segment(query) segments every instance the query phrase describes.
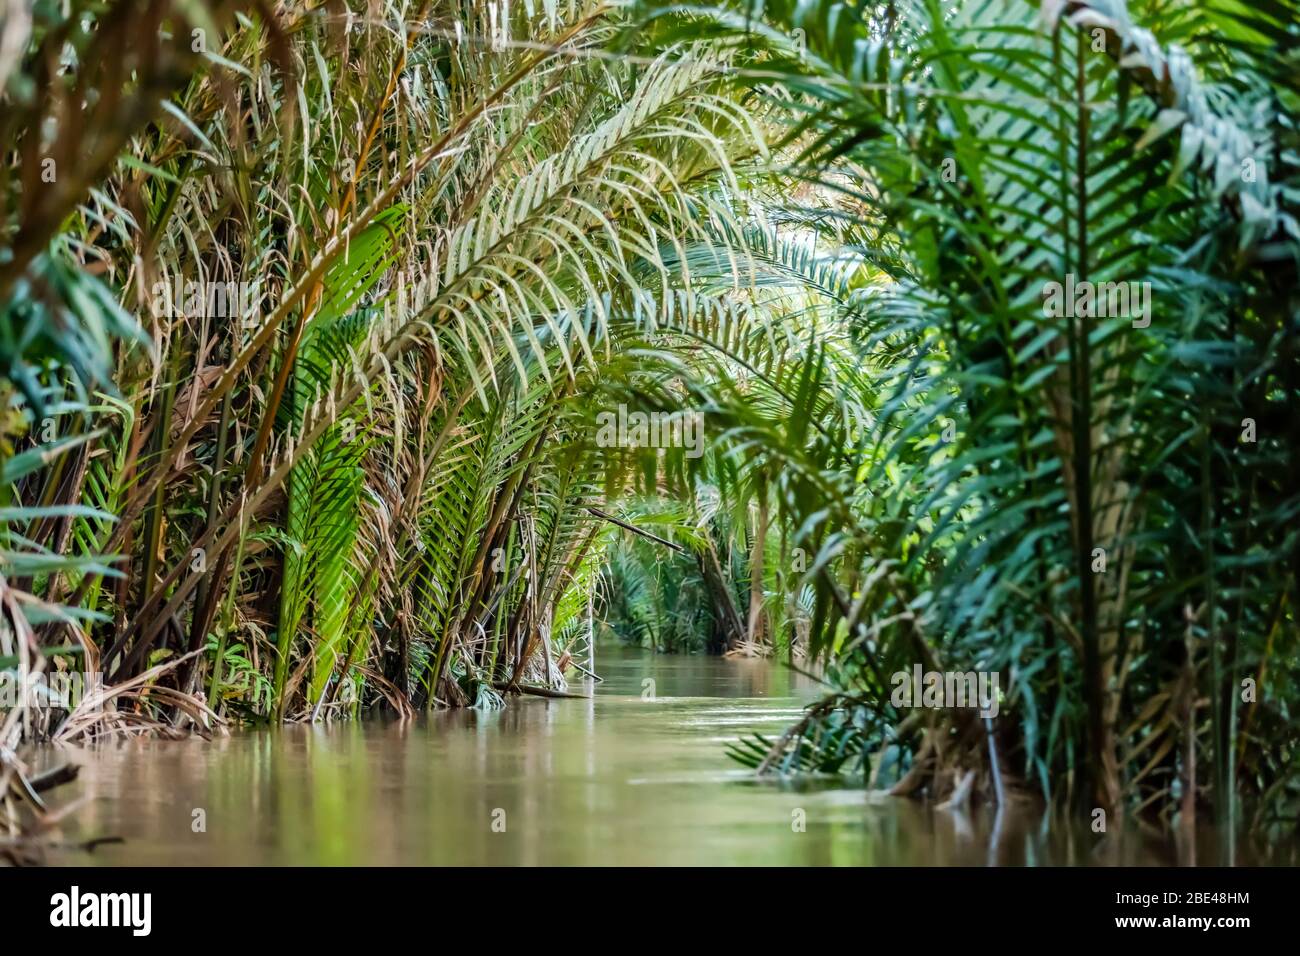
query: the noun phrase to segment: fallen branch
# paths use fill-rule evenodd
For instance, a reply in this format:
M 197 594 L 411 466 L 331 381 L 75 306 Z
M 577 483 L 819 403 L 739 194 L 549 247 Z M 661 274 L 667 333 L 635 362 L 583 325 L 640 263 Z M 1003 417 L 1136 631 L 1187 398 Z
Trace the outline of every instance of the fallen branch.
M 517 684 L 512 684 L 508 682 L 500 682 L 492 685 L 497 691 L 527 694 L 546 698 L 590 700 L 591 696 L 558 691 L 543 687 L 533 685 Z
M 611 515 L 596 508 L 588 507 L 587 511 L 594 516 L 608 521 L 624 529 L 668 547 L 682 554 L 688 553 L 683 547 Z

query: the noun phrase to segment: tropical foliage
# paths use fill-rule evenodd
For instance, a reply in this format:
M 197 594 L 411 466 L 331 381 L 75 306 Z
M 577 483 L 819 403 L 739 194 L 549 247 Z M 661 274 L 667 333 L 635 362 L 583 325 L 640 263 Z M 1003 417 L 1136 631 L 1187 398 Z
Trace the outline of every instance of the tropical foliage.
M 1296 9 L 1287 3 L 1129 5 L 1111 2 L 810 4 L 654 11 L 661 41 L 707 29 L 751 56 L 754 95 L 788 97 L 795 172 L 837 198 L 793 205 L 831 258 L 858 255 L 865 271 L 842 314 L 853 344 L 845 353 L 809 349 L 804 372 L 825 397 L 802 406 L 825 431 L 749 415 L 743 428 L 777 428 L 763 452 L 783 454 L 777 495 L 801 544 L 817 554 L 808 578 L 817 588 L 811 652 L 826 664 L 835 692 L 773 746 L 740 753 L 766 768 L 859 768 L 899 792 L 984 793 L 999 801 L 1024 788 L 1061 801 L 1192 827 L 1204 806 L 1229 836 L 1244 817 L 1264 830 L 1295 825 L 1296 539 L 1295 437 L 1297 288 Z M 898 709 L 889 676 L 920 664 L 930 671 L 996 671 L 1004 677 L 1000 715 Z M 1147 283 L 1150 309 L 1053 308 L 1053 295 L 1090 284 Z
M 30 732 L 77 736 L 145 728 L 207 731 L 222 721 L 324 719 L 371 707 L 500 706 L 510 692 L 565 693 L 565 677 L 588 672 L 598 617 L 620 636 L 660 649 L 772 654 L 822 673 L 829 690 L 786 735 L 739 744 L 736 756 L 767 771 L 853 771 L 894 792 L 1004 802 L 1024 795 L 1190 829 L 1209 812 L 1225 833 L 1293 827 L 1297 800 L 1297 474 L 1298 16 L 1294 1 L 1001 0 L 610 5 L 599 2 L 250 3 L 75 2 L 10 6 L 0 56 L 5 141 L 0 269 L 4 523 L 2 665 L 25 680 L 46 666 L 105 674 L 105 690 L 74 703 L 9 711 L 2 745 Z M 998 715 L 900 705 L 892 676 L 932 671 L 998 673 Z M 697 415 L 704 442 L 601 436 L 612 409 L 666 421 Z

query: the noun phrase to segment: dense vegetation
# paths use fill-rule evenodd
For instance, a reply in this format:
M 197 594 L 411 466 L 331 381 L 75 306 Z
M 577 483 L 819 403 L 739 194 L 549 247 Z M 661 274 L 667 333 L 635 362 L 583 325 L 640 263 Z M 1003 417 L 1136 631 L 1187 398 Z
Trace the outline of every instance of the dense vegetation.
M 106 689 L 69 706 L 11 707 L 0 742 L 145 730 L 207 731 L 221 721 L 298 720 L 447 705 L 500 706 L 510 692 L 556 693 L 585 668 L 596 622 L 660 649 L 773 654 L 824 673 L 828 694 L 780 739 L 742 743 L 735 755 L 768 771 L 855 771 L 896 792 L 1009 800 L 1023 793 L 1170 826 L 1204 818 L 1269 834 L 1293 829 L 1300 797 L 1297 650 L 1300 256 L 1300 25 L 1294 0 L 767 2 L 699 6 L 464 2 L 253 4 L 42 1 L 3 30 L 0 298 L 3 566 L 0 666 L 23 678 L 43 670 L 102 672 Z M 1000 713 L 898 707 L 890 677 L 922 667 L 999 673 Z M 676 426 L 637 433 L 637 415 Z

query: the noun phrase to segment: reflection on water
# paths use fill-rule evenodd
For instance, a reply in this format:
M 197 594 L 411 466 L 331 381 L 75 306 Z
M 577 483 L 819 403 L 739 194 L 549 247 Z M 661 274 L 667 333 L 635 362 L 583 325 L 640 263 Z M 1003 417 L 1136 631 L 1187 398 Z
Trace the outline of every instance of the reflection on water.
M 359 864 L 840 864 L 844 865 L 1031 864 L 1095 861 L 1087 834 L 1046 839 L 1034 821 L 994 820 L 991 812 L 949 813 L 906 800 L 870 800 L 860 787 L 839 780 L 790 784 L 759 780 L 724 756 L 725 743 L 753 730 L 775 735 L 792 721 L 816 690 L 807 680 L 772 662 L 657 656 L 611 647 L 597 657 L 603 677 L 592 700 L 517 699 L 502 713 L 455 711 L 405 725 L 378 721 L 243 732 L 211 741 L 133 741 L 72 750 L 69 756 L 83 765 L 81 788 L 87 800 L 68 836 L 121 835 L 126 843 L 101 847 L 91 856 L 67 853 L 57 862 L 113 864 Z M 1106 852 L 1105 862 L 1152 862 L 1149 849 Z M 197 809 L 205 811 L 206 833 L 191 832 Z M 791 825 L 804 811 L 804 833 Z

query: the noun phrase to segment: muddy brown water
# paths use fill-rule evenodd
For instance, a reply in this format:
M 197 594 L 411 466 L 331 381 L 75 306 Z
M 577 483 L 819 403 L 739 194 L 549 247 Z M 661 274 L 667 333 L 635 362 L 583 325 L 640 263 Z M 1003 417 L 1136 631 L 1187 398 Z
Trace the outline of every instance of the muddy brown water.
M 592 700 L 521 699 L 502 712 L 455 711 L 403 724 L 379 720 L 237 732 L 214 740 L 139 740 L 63 749 L 82 769 L 78 794 L 86 800 L 64 833 L 75 840 L 114 834 L 125 840 L 88 853 L 61 851 L 51 863 L 208 865 L 637 864 L 1036 865 L 1095 861 L 1095 840 L 986 810 L 945 812 L 911 800 L 870 798 L 859 783 L 843 780 L 761 781 L 725 755 L 725 744 L 754 730 L 775 737 L 818 692 L 814 683 L 775 662 L 666 656 L 619 648 L 601 648 L 596 661 L 604 682 L 574 685 Z M 1105 862 L 1169 862 L 1146 846 L 1130 846 Z

